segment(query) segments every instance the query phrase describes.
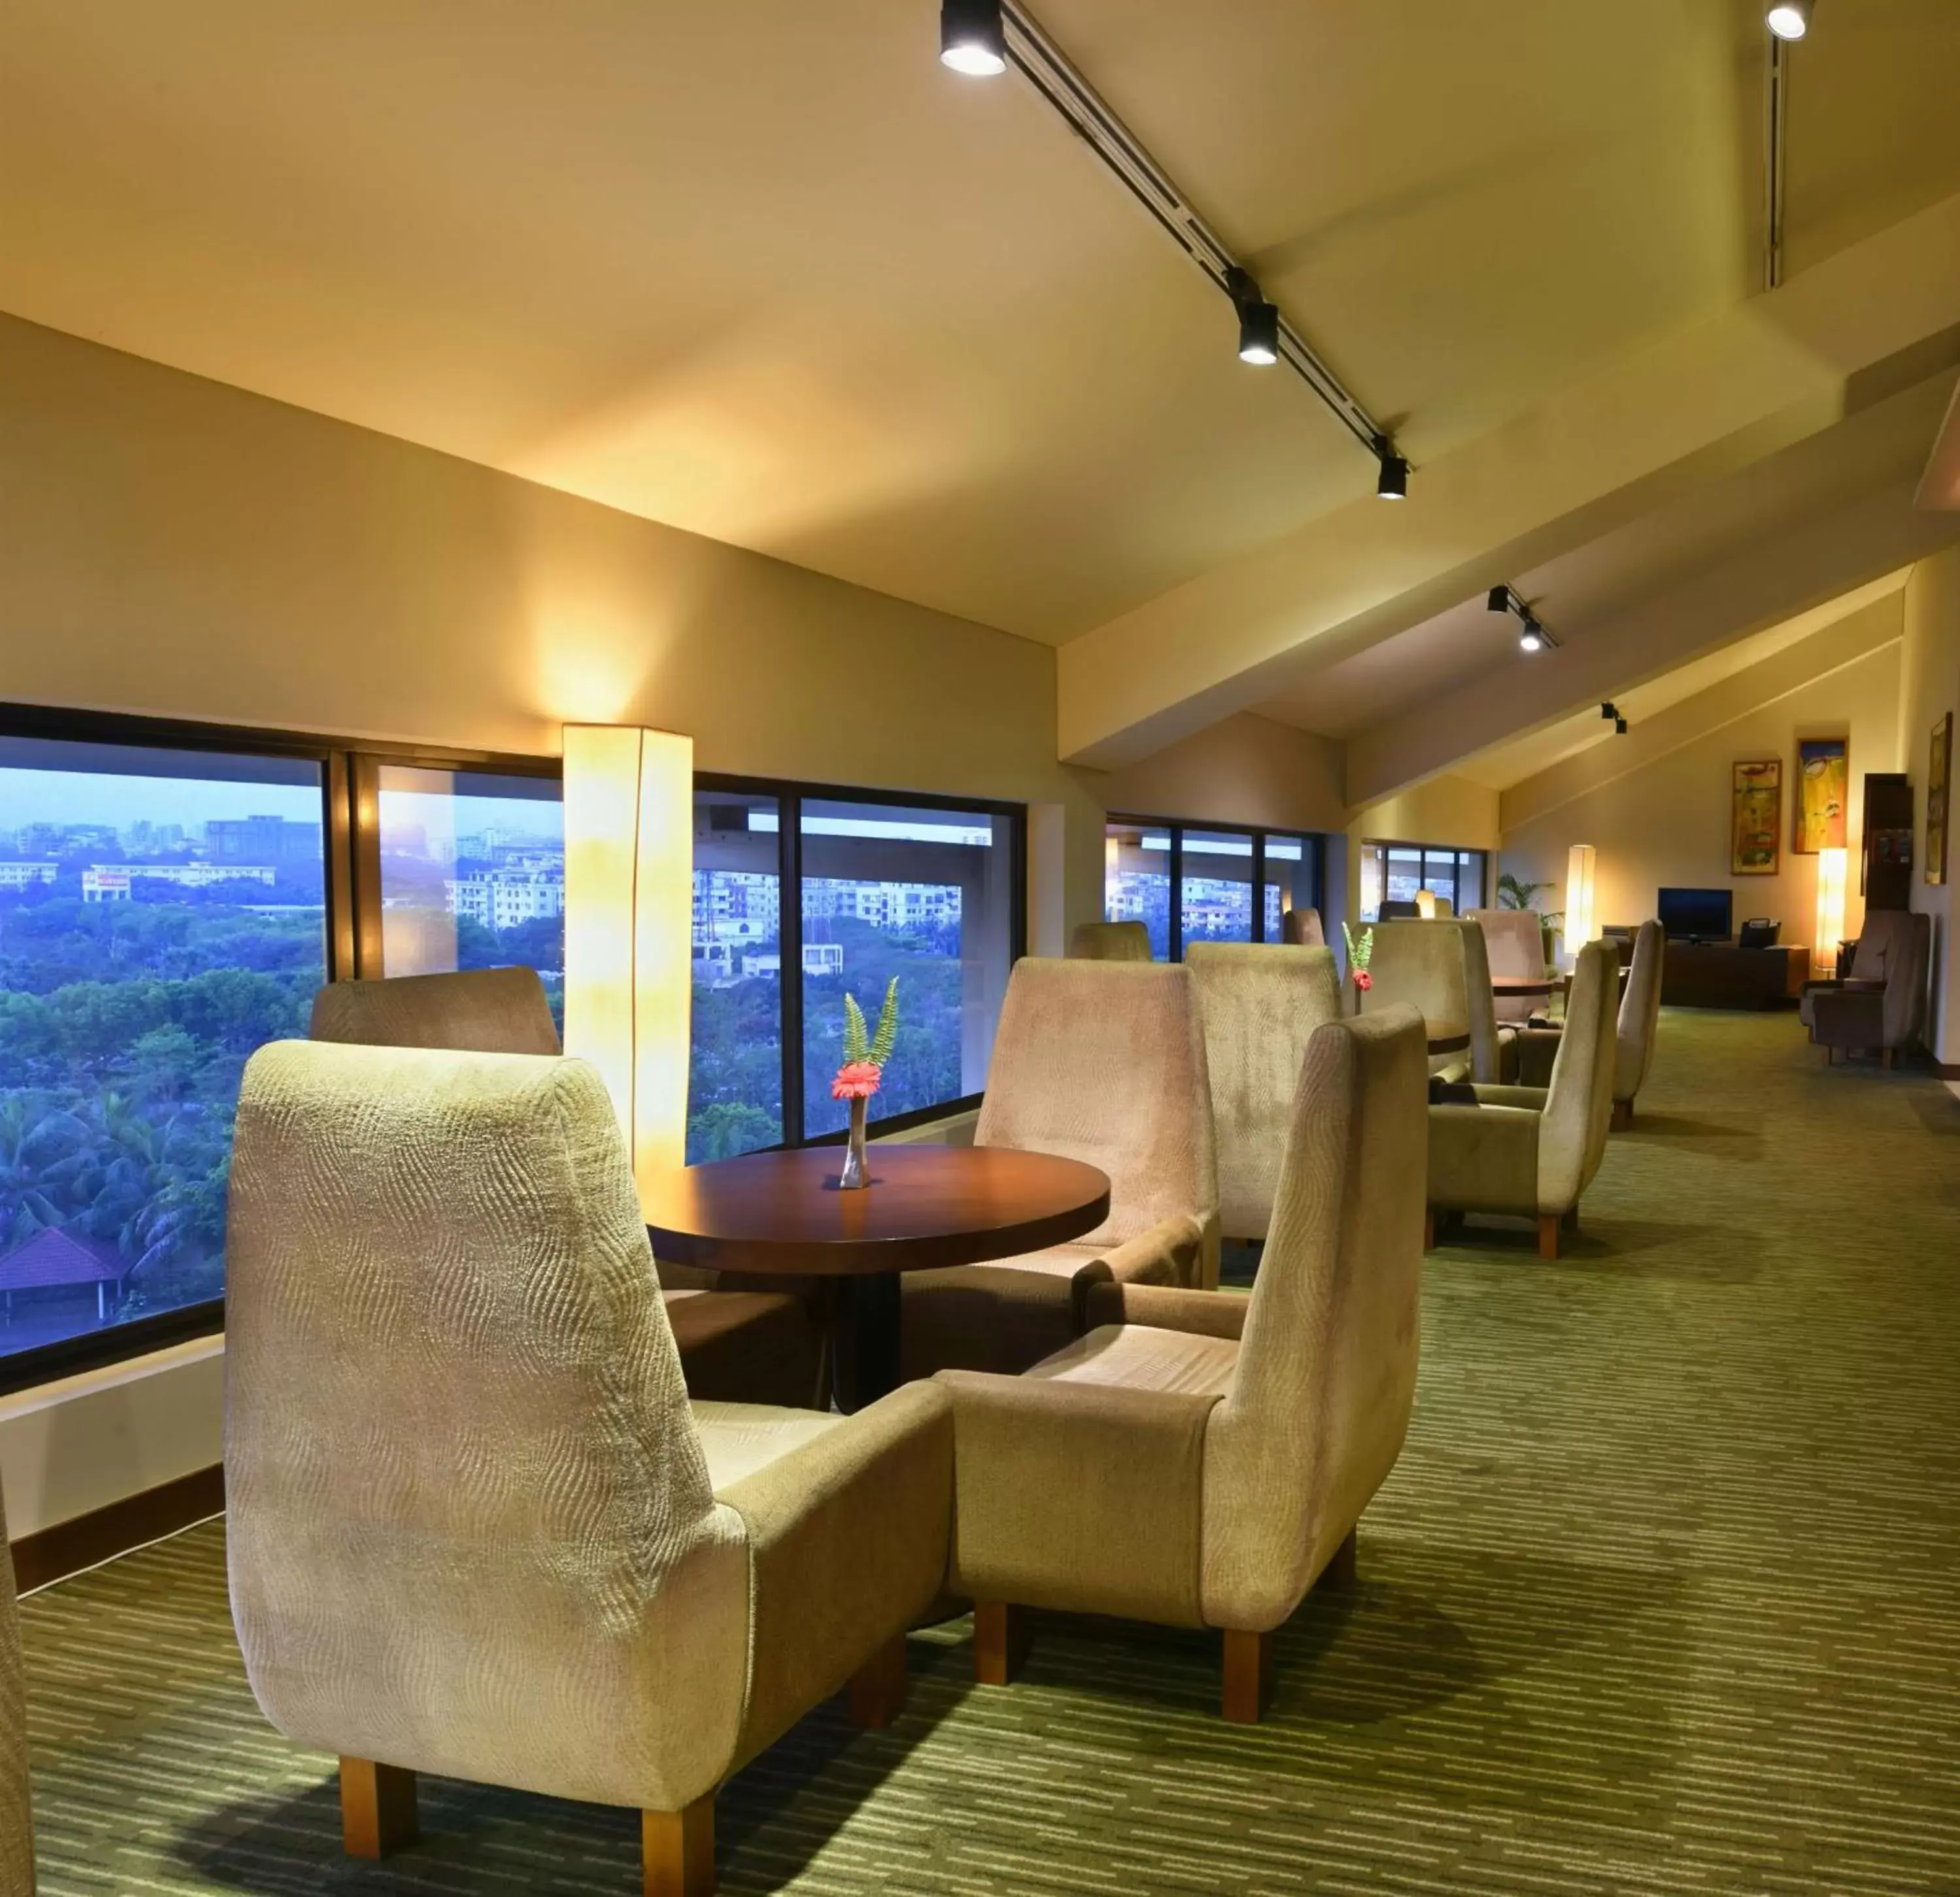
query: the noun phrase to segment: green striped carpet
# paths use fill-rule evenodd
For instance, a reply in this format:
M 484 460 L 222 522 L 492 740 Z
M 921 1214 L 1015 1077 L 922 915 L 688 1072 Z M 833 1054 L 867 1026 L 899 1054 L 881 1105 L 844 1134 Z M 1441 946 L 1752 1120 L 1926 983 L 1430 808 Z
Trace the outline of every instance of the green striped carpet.
M 974 1688 L 961 1627 L 912 1641 L 916 1686 L 907 1717 L 889 1733 L 858 1734 L 826 1711 L 740 1776 L 721 1800 L 723 1888 L 737 1893 L 1381 1892 L 1960 1892 L 1960 1103 L 1930 1078 L 1822 1065 L 1793 1018 L 1672 1013 L 1637 1130 L 1615 1138 L 1567 1260 L 1540 1265 L 1524 1228 L 1470 1230 L 1430 1263 L 1418 1413 L 1402 1467 L 1363 1525 L 1360 1590 L 1308 1604 L 1284 1634 L 1275 1717 L 1259 1730 L 1227 1728 L 1214 1717 L 1215 1652 L 1202 1637 L 1077 1622 L 1044 1626 L 1023 1685 Z M 424 1785 L 425 1843 L 380 1867 L 341 1860 L 330 1761 L 288 1747 L 255 1714 L 229 1633 L 218 1524 L 47 1591 L 25 1606 L 44 1892 L 628 1893 L 638 1887 L 631 1816 L 448 1783 Z

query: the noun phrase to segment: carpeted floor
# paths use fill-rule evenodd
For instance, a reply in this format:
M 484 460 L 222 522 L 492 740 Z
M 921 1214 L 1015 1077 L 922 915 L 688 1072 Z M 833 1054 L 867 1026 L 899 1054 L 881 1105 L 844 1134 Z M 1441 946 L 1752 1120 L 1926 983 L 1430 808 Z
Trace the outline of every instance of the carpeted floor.
M 1792 1018 L 1670 1013 L 1637 1128 L 1615 1139 L 1567 1259 L 1541 1265 L 1522 1225 L 1471 1230 L 1429 1261 L 1418 1412 L 1402 1466 L 1363 1524 L 1359 1591 L 1309 1603 L 1284 1634 L 1275 1716 L 1262 1729 L 1227 1728 L 1215 1717 L 1216 1650 L 1204 1637 L 1076 1622 L 1044 1625 L 1023 1684 L 973 1687 L 962 1627 L 913 1639 L 911 1709 L 890 1733 L 861 1735 L 826 1711 L 743 1774 L 721 1800 L 722 1887 L 730 1893 L 1443 1892 L 1960 1892 L 1960 1102 L 1930 1077 L 1823 1065 Z M 288 1747 L 259 1719 L 245 1686 L 226 1616 L 221 1527 L 215 1524 L 43 1594 L 24 1606 L 44 1892 L 629 1893 L 639 1887 L 632 1816 L 457 1784 L 424 1784 L 424 1844 L 379 1867 L 341 1859 L 331 1761 Z

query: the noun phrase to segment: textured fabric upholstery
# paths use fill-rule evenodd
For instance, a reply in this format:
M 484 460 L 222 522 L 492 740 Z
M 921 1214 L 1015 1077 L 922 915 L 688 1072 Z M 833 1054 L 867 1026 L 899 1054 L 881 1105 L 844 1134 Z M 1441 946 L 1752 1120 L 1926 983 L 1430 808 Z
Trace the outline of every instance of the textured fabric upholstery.
M 33 1897 L 35 1880 L 21 1654 L 11 1561 L 8 1559 L 4 1501 L 0 1501 L 0 1897 Z
M 1376 923 L 1369 968 L 1373 985 L 1360 995 L 1360 1011 L 1363 1015 L 1404 1003 L 1414 1006 L 1424 1018 L 1429 1039 L 1468 1036 L 1467 1051 L 1430 1057 L 1430 1071 L 1446 1079 L 1496 1082 L 1502 1079 L 1502 1053 L 1482 933 L 1473 922 L 1446 917 L 1436 920 L 1398 920 Z
M 1537 980 L 1544 977 L 1546 968 L 1542 924 L 1536 913 L 1529 910 L 1483 908 L 1470 911 L 1467 919 L 1478 925 L 1484 938 L 1490 971 L 1493 975 Z M 1494 1011 L 1500 1023 L 1519 1025 L 1527 1022 L 1538 1003 L 1527 996 L 1504 996 L 1494 998 Z
M 1637 931 L 1624 991 L 1618 999 L 1612 1101 L 1631 1104 L 1650 1072 L 1657 1036 L 1665 944 L 1664 931 L 1657 920 L 1643 921 Z
M 1146 924 L 1139 920 L 1093 922 L 1079 924 L 1073 932 L 1069 952 L 1070 959 L 1148 962 L 1153 958 Z
M 278 1042 L 253 1057 L 242 1088 L 231 1182 L 224 1453 L 233 1616 L 254 1693 L 275 1726 L 313 1749 L 573 1799 L 676 1811 L 711 1791 L 739 1762 L 754 1720 L 759 1541 L 742 1508 L 718 1498 L 665 1314 L 619 1128 L 597 1072 L 575 1060 Z M 898 1452 L 871 1409 L 850 1419 L 815 1416 L 792 1447 L 735 1480 L 730 1492 L 810 1457 L 890 1480 L 891 1535 L 924 1542 L 925 1565 L 943 1559 L 943 1520 L 905 1472 L 918 1454 L 908 1431 Z M 815 1619 L 878 1630 L 853 1667 L 925 1604 L 902 1564 L 851 1578 L 861 1598 L 842 1608 L 824 1595 L 838 1576 L 819 1565 L 803 1580 Z M 825 1510 L 835 1480 L 803 1486 L 809 1510 Z
M 1182 965 L 1026 958 L 1015 967 L 1004 999 L 974 1142 L 1071 1157 L 1099 1168 L 1110 1179 L 1110 1212 L 1104 1223 L 1073 1244 L 1028 1257 L 947 1270 L 908 1273 L 902 1280 L 904 1363 L 908 1376 L 951 1368 L 1018 1371 L 1065 1343 L 1083 1327 L 1084 1298 L 1092 1283 L 1110 1279 L 1187 1284 L 1215 1282 L 1217 1254 L 1217 1176 L 1204 1041 L 1189 971 Z
M 1204 1035 L 1216 1137 L 1220 1232 L 1234 1239 L 1263 1239 L 1267 1233 L 1306 1048 L 1314 1031 L 1342 1012 L 1338 978 L 1332 951 L 1323 948 L 1201 942 L 1192 944 L 1185 958 L 1195 991 Z
M 1326 946 L 1326 938 L 1322 919 L 1317 907 L 1309 907 L 1286 910 L 1282 917 L 1282 939 L 1284 945 L 1296 946 Z
M 326 984 L 315 994 L 310 1033 L 313 1041 L 490 1053 L 555 1055 L 560 1044 L 542 984 L 533 969 L 514 968 Z M 718 1292 L 719 1273 L 656 1263 L 661 1282 L 668 1289 L 715 1292 L 715 1296 L 670 1304 L 669 1316 L 690 1393 L 706 1399 L 759 1403 L 805 1403 L 813 1400 L 820 1361 L 819 1329 L 804 1295 Z
M 328 983 L 315 993 L 309 1033 L 313 1041 L 493 1053 L 551 1055 L 560 1052 L 558 1035 L 539 977 L 529 967 L 508 968 Z
M 1293 1129 L 1262 1266 L 1251 1295 L 1110 1284 L 1091 1292 L 1092 1308 L 1131 1320 L 1093 1330 L 1018 1379 L 951 1372 L 941 1379 L 954 1400 L 956 1521 L 950 1584 L 963 1593 L 1026 1604 L 1265 1632 L 1290 1614 L 1350 1531 L 1399 1454 L 1412 1403 L 1416 1365 L 1427 1088 L 1423 1028 L 1411 1009 L 1325 1024 L 1311 1037 L 1296 1094 Z
M 1429 1107 L 1429 1200 L 1446 1210 L 1538 1215 L 1564 1212 L 1575 1206 L 1603 1157 L 1612 1104 L 1618 961 L 1611 945 L 1595 942 L 1579 951 L 1567 1012 L 1546 1088 L 1477 1087 L 1475 1106 L 1448 1103 Z
M 1849 987 L 1815 987 L 1804 996 L 1803 1006 L 1815 1042 L 1828 1047 L 1850 1049 L 1895 1050 L 1909 1045 L 1923 1032 L 1930 955 L 1930 917 L 1901 911 L 1868 911 L 1861 931 Z

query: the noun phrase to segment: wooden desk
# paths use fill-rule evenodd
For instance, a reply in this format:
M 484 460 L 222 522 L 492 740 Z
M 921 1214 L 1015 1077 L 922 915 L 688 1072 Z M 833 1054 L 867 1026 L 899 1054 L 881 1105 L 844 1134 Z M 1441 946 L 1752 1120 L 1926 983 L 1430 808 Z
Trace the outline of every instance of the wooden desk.
M 874 1143 L 867 1149 L 872 1184 L 848 1192 L 838 1188 L 842 1148 L 823 1147 L 756 1153 L 678 1170 L 643 1188 L 643 1210 L 657 1255 L 676 1263 L 749 1273 L 809 1276 L 830 1282 L 842 1406 L 854 1409 L 897 1387 L 900 1374 L 900 1273 L 1012 1257 L 1078 1238 L 1108 1216 L 1109 1182 L 1100 1171 L 1069 1158 L 1013 1149 Z
M 1798 1002 L 1810 974 L 1810 950 L 1803 945 L 1745 949 L 1732 944 L 1704 944 L 1669 942 L 1664 950 L 1662 999 L 1666 1005 L 1732 1009 L 1773 1008 Z

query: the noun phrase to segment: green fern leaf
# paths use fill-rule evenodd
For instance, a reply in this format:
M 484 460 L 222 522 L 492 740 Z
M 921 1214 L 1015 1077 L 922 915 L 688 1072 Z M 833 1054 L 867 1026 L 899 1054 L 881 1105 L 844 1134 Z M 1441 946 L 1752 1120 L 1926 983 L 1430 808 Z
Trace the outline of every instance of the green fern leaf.
M 854 996 L 847 992 L 844 998 L 845 1021 L 843 1050 L 845 1063 L 861 1063 L 872 1058 L 868 1046 L 867 1023 L 862 1011 Z
M 894 974 L 889 980 L 867 1058 L 880 1069 L 888 1063 L 895 1044 L 898 1025 L 896 996 L 899 978 Z

